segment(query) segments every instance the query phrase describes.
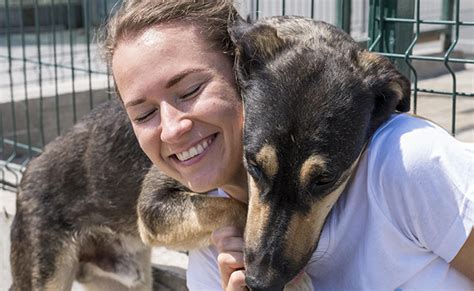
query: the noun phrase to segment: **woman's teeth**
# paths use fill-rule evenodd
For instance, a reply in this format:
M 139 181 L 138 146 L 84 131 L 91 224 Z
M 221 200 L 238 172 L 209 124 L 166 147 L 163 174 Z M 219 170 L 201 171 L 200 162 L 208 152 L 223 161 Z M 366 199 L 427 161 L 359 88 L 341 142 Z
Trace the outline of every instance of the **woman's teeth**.
M 197 145 L 192 147 L 186 151 L 181 152 L 176 154 L 177 158 L 181 161 L 185 161 L 196 156 L 200 154 L 209 146 L 212 141 L 210 138 L 205 140 L 204 141 Z

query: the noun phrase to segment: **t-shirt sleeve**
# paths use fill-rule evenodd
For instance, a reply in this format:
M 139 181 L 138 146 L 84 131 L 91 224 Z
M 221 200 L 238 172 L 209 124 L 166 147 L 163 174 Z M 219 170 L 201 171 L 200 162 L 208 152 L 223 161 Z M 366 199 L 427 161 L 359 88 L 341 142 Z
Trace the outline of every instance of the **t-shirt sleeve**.
M 190 251 L 189 256 L 188 267 L 186 275 L 187 277 L 187 286 L 190 291 L 199 291 L 203 290 L 208 291 L 220 291 L 223 289 L 220 285 L 220 275 L 217 262 L 217 250 L 213 247 L 207 247 Z
M 452 137 L 442 129 L 427 121 L 403 115 L 376 135 L 369 149 L 370 153 L 369 164 L 373 178 L 372 191 L 376 196 L 376 200 L 387 210 L 387 217 L 407 238 L 411 240 L 421 248 L 435 253 L 448 262 L 454 258 L 468 237 L 473 227 L 474 221 L 474 145 L 460 142 Z

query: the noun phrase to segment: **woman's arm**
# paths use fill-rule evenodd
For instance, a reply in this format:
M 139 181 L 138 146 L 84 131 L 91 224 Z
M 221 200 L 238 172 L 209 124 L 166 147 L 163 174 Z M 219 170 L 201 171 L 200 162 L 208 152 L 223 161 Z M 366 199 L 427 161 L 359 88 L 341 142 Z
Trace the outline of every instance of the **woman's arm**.
M 474 281 L 474 233 L 473 229 L 470 234 L 466 241 L 458 253 L 455 257 L 450 263 L 457 270 L 465 275 L 473 281 Z

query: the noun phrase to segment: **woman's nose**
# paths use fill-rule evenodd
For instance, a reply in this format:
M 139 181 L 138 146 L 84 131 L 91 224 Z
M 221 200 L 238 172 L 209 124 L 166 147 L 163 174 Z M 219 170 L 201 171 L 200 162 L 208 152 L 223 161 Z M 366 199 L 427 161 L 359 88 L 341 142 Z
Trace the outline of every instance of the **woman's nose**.
M 171 105 L 167 103 L 163 103 L 160 105 L 161 123 L 161 141 L 168 143 L 178 143 L 183 135 L 187 132 L 191 130 L 192 126 L 192 121 L 188 118 L 187 118 L 185 113 L 177 109 Z

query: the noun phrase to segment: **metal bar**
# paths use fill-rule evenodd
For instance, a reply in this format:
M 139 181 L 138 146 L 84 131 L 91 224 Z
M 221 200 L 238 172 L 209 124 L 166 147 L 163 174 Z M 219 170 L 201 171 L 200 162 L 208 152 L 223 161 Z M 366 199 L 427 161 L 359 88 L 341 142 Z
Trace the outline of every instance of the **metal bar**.
M 60 115 L 59 104 L 59 100 L 58 77 L 58 73 L 57 52 L 56 43 L 57 45 L 56 36 L 56 28 L 55 5 L 55 0 L 52 0 L 51 7 L 52 30 L 53 40 L 53 59 L 55 87 L 55 99 L 56 121 L 56 134 L 60 136 L 61 130 Z
M 314 0 L 311 0 L 311 12 L 310 17 L 313 18 L 314 18 Z
M 39 116 L 40 138 L 40 142 L 43 147 L 45 144 L 44 121 L 43 123 L 43 103 L 42 68 L 41 61 L 42 57 L 41 50 L 40 25 L 39 20 L 39 7 L 38 0 L 35 0 L 35 27 L 37 47 L 37 54 L 39 66 L 38 67 L 38 74 L 39 96 Z
M 414 55 L 409 55 L 408 58 L 414 60 L 424 60 L 441 62 L 445 62 L 445 58 L 443 57 L 420 56 Z M 448 57 L 447 62 L 453 63 L 457 63 L 474 64 L 474 60 L 469 59 L 449 58 Z M 393 58 L 405 58 L 405 54 L 389 53 L 379 53 L 382 55 Z
M 449 20 L 447 21 L 453 20 L 453 16 L 454 2 L 453 0 L 443 0 L 443 11 L 442 9 L 443 17 L 442 15 L 443 20 Z M 452 31 L 450 26 L 446 24 L 443 42 L 443 50 L 445 51 L 451 46 L 452 42 Z M 458 9 L 459 11 L 459 6 Z
M 13 64 L 12 65 L 11 36 L 10 23 L 9 4 L 9 0 L 6 0 L 5 4 L 6 22 L 6 32 L 8 56 L 7 61 L 8 59 L 8 72 L 9 76 L 10 94 L 10 106 L 12 115 L 12 119 L 13 139 L 16 145 L 17 141 L 17 133 L 16 116 L 16 112 L 14 99 L 13 80 L 12 68 Z M 8 159 L 12 158 L 12 157 L 16 156 L 16 151 L 14 150 L 11 155 Z
M 23 70 L 24 92 L 24 101 L 25 109 L 24 109 L 27 134 L 27 142 L 29 146 L 28 155 L 31 156 L 31 135 L 30 124 L 29 107 L 28 88 L 28 84 L 27 69 L 26 62 L 23 62 Z M 20 29 L 22 49 L 22 54 L 23 60 L 26 60 L 26 45 L 24 27 L 23 9 L 24 5 L 23 4 L 23 0 L 19 1 L 21 7 L 20 12 Z
M 337 0 L 336 4 L 337 26 L 339 27 L 348 33 L 350 33 L 351 27 L 351 19 L 352 1 L 350 0 Z
M 112 92 L 111 87 L 111 80 L 110 76 L 111 74 L 109 66 L 109 64 L 106 64 L 107 76 L 107 87 L 108 97 L 109 101 L 111 99 L 111 95 L 110 92 Z M 107 20 L 108 18 L 108 13 L 107 0 L 103 0 L 104 14 L 104 20 Z
M 413 111 L 416 115 L 417 109 L 417 92 L 418 78 L 416 70 L 411 63 L 411 62 L 408 56 L 412 54 L 412 51 L 418 40 L 420 33 L 420 22 L 416 21 L 415 30 L 415 35 L 413 40 L 405 52 L 405 63 L 407 66 L 411 71 L 411 75 L 413 79 L 413 83 L 412 81 L 413 87 Z M 415 20 L 420 20 L 420 0 L 416 0 L 415 7 Z
M 10 104 L 11 106 L 12 118 L 13 136 L 13 140 L 12 144 L 14 145 L 12 152 L 8 157 L 5 162 L 4 166 L 6 170 L 12 173 L 15 179 L 18 184 L 19 178 L 16 172 L 11 170 L 9 167 L 9 163 L 17 156 L 16 147 L 18 143 L 17 138 L 16 113 L 15 107 L 13 86 L 12 63 L 11 57 L 8 61 L 8 68 L 10 88 L 11 100 Z M 10 56 L 12 55 L 11 48 L 11 32 L 10 27 L 11 21 L 10 23 L 9 4 L 9 0 L 5 0 L 5 7 L 7 30 L 7 45 L 8 55 Z
M 21 148 L 19 149 L 27 150 L 31 148 L 31 150 L 38 154 L 42 152 L 42 149 L 40 148 L 29 145 L 24 145 L 26 144 L 19 143 L 15 140 L 11 140 L 6 138 L 2 138 L 2 141 L 4 144 L 11 145 L 16 148 Z
M 89 93 L 89 108 L 92 109 L 93 107 L 92 81 L 91 61 L 90 40 L 90 24 L 91 20 L 90 13 L 90 4 L 89 6 L 90 1 L 88 0 L 83 0 L 84 19 L 85 25 L 86 38 L 87 56 L 88 71 Z
M 286 13 L 286 1 L 284 0 L 282 0 L 282 15 L 285 15 Z
M 459 25 L 455 25 L 455 38 L 448 49 L 444 57 L 444 64 L 450 73 L 452 77 L 453 82 L 452 99 L 452 118 L 451 131 L 453 136 L 455 136 L 456 124 L 456 103 L 457 99 L 456 90 L 457 82 L 455 73 L 449 65 L 448 60 L 450 55 L 459 41 Z M 456 0 L 456 11 L 455 20 L 457 24 L 459 22 L 460 14 L 460 4 L 459 0 Z
M 76 96 L 75 87 L 75 78 L 74 57 L 73 39 L 73 35 L 72 14 L 72 7 L 71 0 L 68 0 L 67 3 L 68 19 L 69 33 L 70 55 L 71 69 L 72 89 L 72 93 L 73 115 L 73 123 L 77 122 Z
M 382 30 L 384 20 L 383 13 L 383 0 L 370 0 L 369 23 L 372 23 L 369 26 L 368 51 L 382 51 L 382 46 L 381 41 L 383 37 L 383 28 Z
M 396 25 L 392 22 L 386 22 L 385 18 L 390 17 L 413 18 L 415 5 L 413 0 L 395 0 L 391 1 L 387 1 L 384 7 L 384 23 L 383 21 L 384 26 L 381 26 L 381 30 L 385 31 L 382 41 L 382 51 L 387 52 L 399 53 L 404 52 L 413 39 L 413 25 L 410 23 L 399 23 Z M 395 63 L 401 73 L 410 79 L 411 70 L 406 64 L 404 54 L 404 61 L 395 60 Z
M 451 95 L 452 97 L 453 92 L 449 91 L 450 92 L 437 90 L 431 89 L 422 89 L 418 88 L 418 92 L 422 92 L 435 94 L 444 95 Z M 474 97 L 474 91 L 473 93 L 461 92 L 456 92 L 457 97 L 458 96 L 469 97 Z
M 456 25 L 469 26 L 473 26 L 474 22 L 466 21 L 459 21 L 459 23 L 454 22 L 456 21 L 450 20 L 426 20 L 420 19 L 419 22 L 423 24 L 442 25 Z M 386 17 L 384 20 L 387 22 L 408 23 L 416 23 L 416 20 L 407 18 Z
M 256 20 L 258 20 L 260 15 L 259 16 L 260 12 L 260 6 L 259 8 L 260 1 L 258 0 L 256 0 L 256 16 L 255 14 Z

